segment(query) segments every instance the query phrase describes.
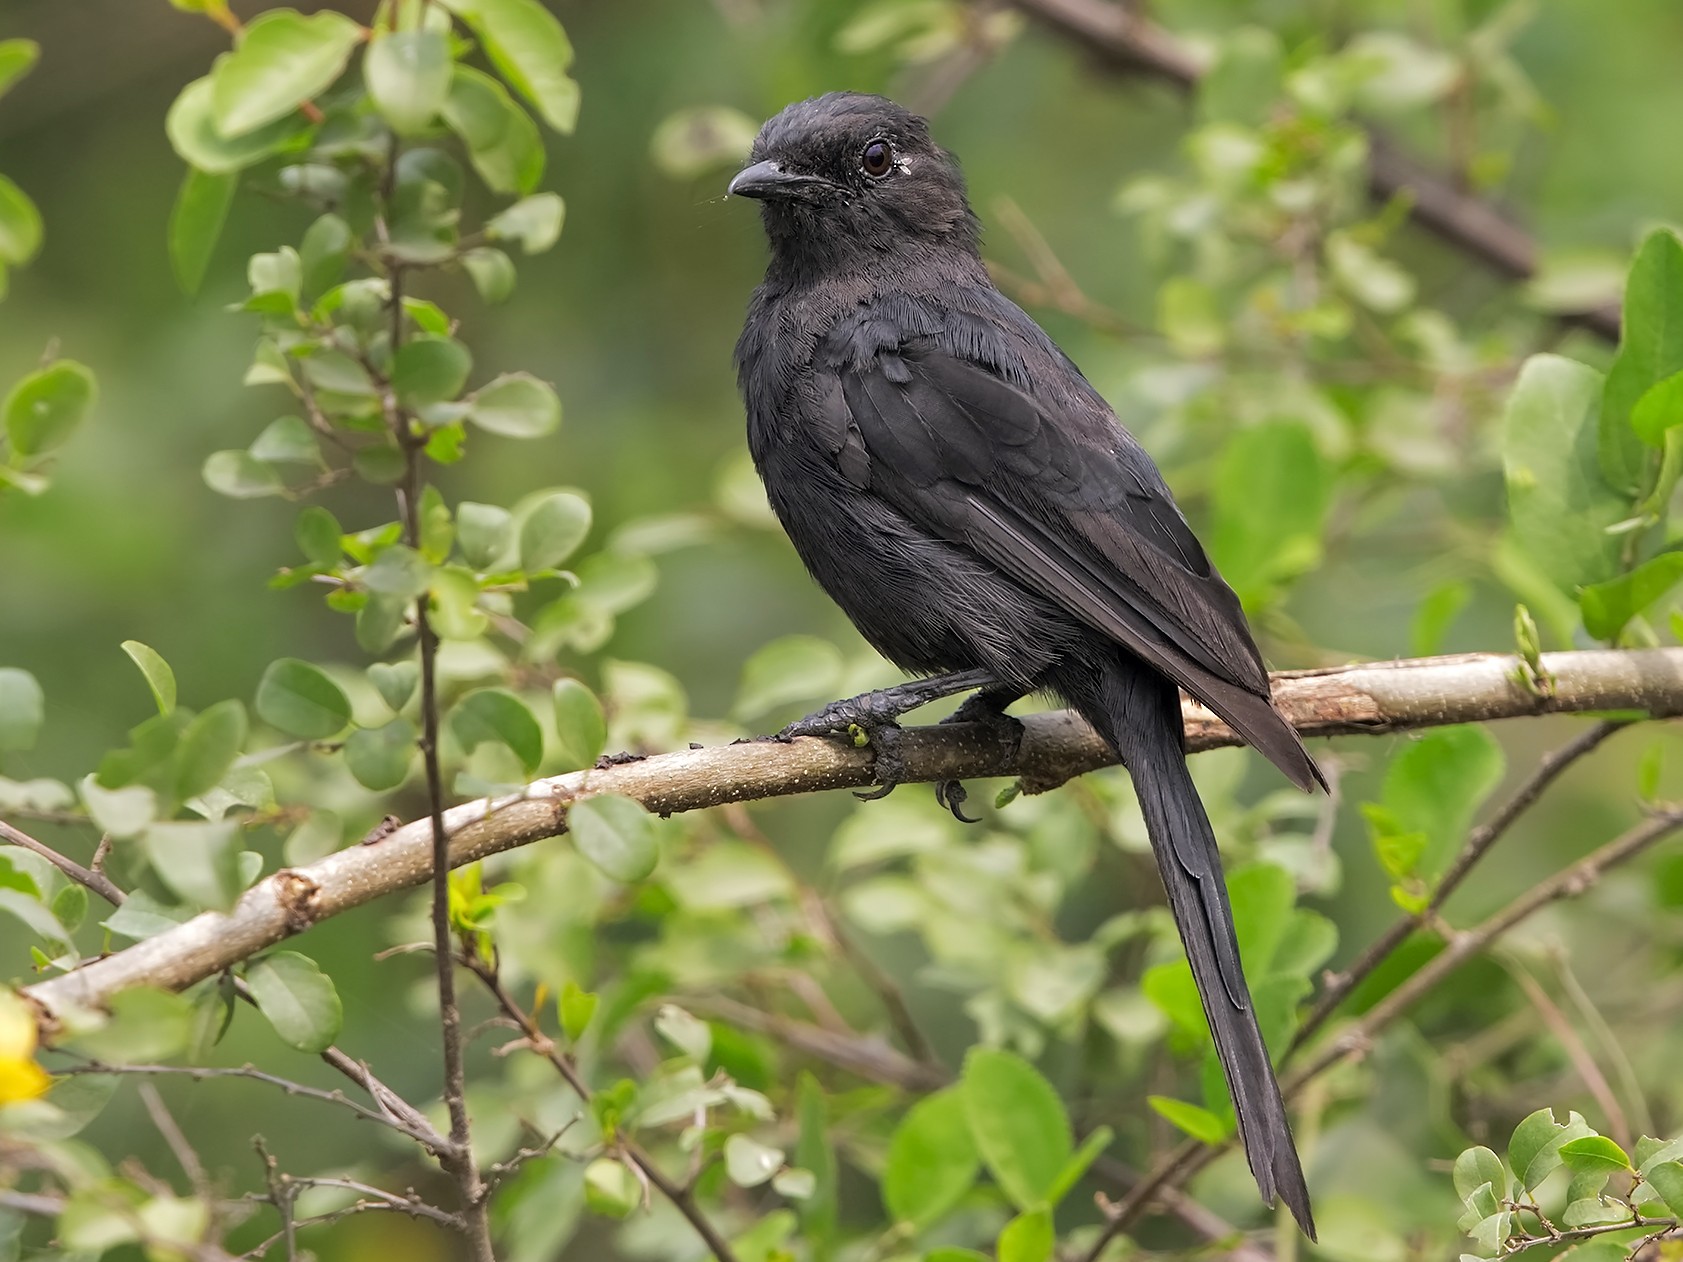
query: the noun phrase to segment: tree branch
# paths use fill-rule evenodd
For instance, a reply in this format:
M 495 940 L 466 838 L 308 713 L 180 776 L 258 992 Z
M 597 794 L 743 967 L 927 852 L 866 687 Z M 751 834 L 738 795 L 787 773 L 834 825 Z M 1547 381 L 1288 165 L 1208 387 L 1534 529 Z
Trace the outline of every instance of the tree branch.
M 97 894 L 115 907 L 124 902 L 125 894 L 97 868 L 85 868 L 71 859 L 0 819 L 0 840 L 27 849 L 44 858 L 70 879 Z
M 1663 718 L 1683 713 L 1683 648 L 1623 651 L 1599 650 L 1542 655 L 1543 689 L 1528 683 L 1519 658 L 1508 655 L 1464 655 L 1286 673 L 1275 676 L 1275 704 L 1305 736 L 1387 733 L 1423 727 L 1555 713 L 1627 711 Z M 305 867 L 283 870 L 255 884 L 228 913 L 208 912 L 122 951 L 23 990 L 41 1009 L 49 1038 L 58 1013 L 101 1004 L 120 990 L 141 984 L 179 990 L 333 916 L 395 891 L 420 885 L 432 878 L 432 819 L 406 824 L 378 843 L 345 849 Z M 663 815 L 806 792 L 871 784 L 872 753 L 840 742 L 808 738 L 785 742 L 762 740 L 670 753 L 540 780 L 515 797 L 466 803 L 444 812 L 452 867 L 565 832 L 567 806 L 582 795 L 622 793 Z M 1116 760 L 1109 748 L 1073 714 L 1062 711 L 1028 716 L 1016 751 L 1006 751 L 988 729 L 963 724 L 908 729 L 902 742 L 907 782 L 1017 775 L 1032 793 Z M 1185 705 L 1188 749 L 1200 750 L 1240 743 L 1232 730 L 1200 706 Z
M 1400 194 L 1409 200 L 1409 216 L 1420 226 L 1504 276 L 1526 280 L 1536 275 L 1538 251 L 1532 237 L 1489 202 L 1472 195 L 1408 157 L 1385 134 L 1369 129 L 1369 189 L 1376 201 L 1387 202 Z M 1170 32 L 1111 0 L 1010 0 L 1017 8 L 1122 71 L 1154 75 L 1188 91 L 1195 87 L 1206 67 Z M 1620 318 L 1617 308 L 1601 307 L 1563 313 L 1559 317 L 1614 342 L 1620 337 Z

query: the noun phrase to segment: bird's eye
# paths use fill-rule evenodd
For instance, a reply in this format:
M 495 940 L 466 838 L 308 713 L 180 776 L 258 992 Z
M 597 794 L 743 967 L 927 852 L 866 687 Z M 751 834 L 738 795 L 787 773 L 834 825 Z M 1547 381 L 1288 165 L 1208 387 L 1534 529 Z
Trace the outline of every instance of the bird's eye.
M 878 138 L 866 145 L 860 156 L 860 168 L 868 176 L 880 178 L 888 173 L 893 163 L 893 150 L 888 142 Z

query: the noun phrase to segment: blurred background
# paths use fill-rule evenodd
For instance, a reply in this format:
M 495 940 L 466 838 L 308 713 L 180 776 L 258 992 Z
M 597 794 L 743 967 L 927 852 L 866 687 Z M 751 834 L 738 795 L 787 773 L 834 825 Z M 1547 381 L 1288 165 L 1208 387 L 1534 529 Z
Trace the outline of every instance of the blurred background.
M 888 92 L 933 114 L 936 136 L 961 156 L 1002 283 L 1044 323 L 1157 454 L 1196 528 L 1222 532 L 1220 453 L 1257 381 L 1314 394 L 1310 426 L 1333 478 L 1312 554 L 1259 585 L 1255 608 L 1274 667 L 1510 647 L 1514 581 L 1485 555 L 1503 514 L 1495 434 L 1503 391 L 1522 352 L 1553 346 L 1605 363 L 1604 344 L 1547 318 L 1549 305 L 1614 298 L 1626 256 L 1646 225 L 1680 218 L 1683 10 L 1671 0 L 1499 4 L 1492 0 L 1157 0 L 1151 16 L 1209 51 L 1247 22 L 1272 30 L 1295 58 L 1379 29 L 1460 55 L 1471 33 L 1499 18 L 1512 27 L 1501 58 L 1521 79 L 1493 75 L 1471 103 L 1408 97 L 1385 121 L 1426 161 L 1448 163 L 1531 230 L 1543 251 L 1543 280 L 1522 288 L 1409 225 L 1383 227 L 1383 252 L 1411 283 L 1408 304 L 1450 327 L 1445 359 L 1385 393 L 1331 367 L 1384 358 L 1392 331 L 1364 348 L 1361 326 L 1300 357 L 1292 340 L 1221 336 L 1244 319 L 1213 310 L 1215 347 L 1165 287 L 1175 276 L 1208 274 L 1214 245 L 1163 228 L 1213 178 L 1193 136 L 1212 116 L 1171 86 L 1100 64 L 1070 41 L 1005 9 L 827 0 L 580 0 L 553 4 L 575 46 L 584 103 L 576 135 L 550 145 L 549 186 L 567 199 L 567 226 L 555 250 L 524 265 L 512 300 L 491 309 L 455 293 L 480 373 L 524 368 L 556 384 L 566 409 L 561 433 L 538 449 L 489 441 L 437 478 L 449 498 L 509 503 L 539 486 L 576 485 L 593 499 L 598 539 L 633 519 L 688 512 L 707 524 L 691 544 L 657 554 L 658 586 L 617 621 L 606 657 L 649 663 L 677 677 L 693 716 L 728 724 L 745 660 L 768 640 L 806 632 L 841 646 L 848 685 L 889 680 L 761 517 L 746 460 L 730 350 L 765 254 L 754 207 L 722 196 L 752 126 L 790 100 L 841 87 Z M 0 305 L 0 381 L 14 381 L 54 345 L 98 372 L 98 411 L 60 459 L 48 494 L 0 497 L 0 664 L 27 667 L 43 683 L 52 716 L 37 750 L 6 761 L 6 775 L 75 778 L 151 708 L 119 641 L 144 640 L 174 663 L 185 705 L 249 695 L 268 660 L 360 661 L 348 621 L 264 580 L 293 557 L 293 507 L 274 499 L 234 505 L 206 490 L 198 470 L 211 450 L 242 445 L 285 407 L 278 395 L 240 385 L 256 322 L 224 310 L 245 296 L 244 257 L 296 236 L 307 220 L 246 182 L 199 296 L 183 297 L 171 278 L 164 232 L 182 169 L 161 128 L 171 99 L 226 43 L 221 31 L 158 0 L 2 0 L 0 36 L 39 40 L 42 62 L 0 105 L 0 165 L 43 209 L 47 243 Z M 313 931 L 306 948 L 336 976 L 349 1016 L 344 1042 L 421 1097 L 433 1088 L 425 1011 L 389 1002 L 393 977 L 422 978 L 424 964 L 370 962 L 397 935 L 373 908 Z M 1329 1257 L 1428 1257 L 1412 1223 L 1435 1217 L 1442 1246 L 1455 1208 L 1428 1165 L 1456 1148 L 1424 1138 L 1403 1091 L 1377 1102 L 1338 1150 L 1417 1208 L 1392 1214 L 1364 1205 Z M 1631 737 L 1579 769 L 1467 894 L 1466 914 L 1487 910 L 1630 818 L 1638 743 Z M 170 1095 L 213 1166 L 250 1164 L 251 1130 L 303 1168 L 370 1141 L 351 1120 L 230 1083 Z M 1308 883 L 1351 956 L 1395 914 L 1355 804 L 1372 797 L 1402 738 L 1339 743 L 1343 804 L 1329 837 L 1342 874 Z M 1571 943 L 1580 976 L 1614 967 L 1642 925 L 1662 951 L 1683 943 L 1652 911 L 1679 897 L 1676 856 L 1610 883 L 1600 917 L 1537 931 Z M 325 1257 L 447 1256 L 448 1241 L 393 1214 L 356 1220 L 320 1242 Z M 756 811 L 765 832 L 804 864 L 853 803 L 818 799 Z M 1660 1125 L 1683 1121 L 1659 1070 L 1676 1047 L 1663 1012 L 1630 1039 Z M 162 1163 L 158 1142 L 131 1098 L 89 1132 L 108 1152 Z M 1576 729 L 1568 719 L 1497 728 L 1511 779 Z M 975 1033 L 953 998 L 912 984 L 942 1051 L 959 1054 Z M 1229 777 L 1236 813 L 1280 787 L 1243 759 Z M 872 945 L 912 973 L 922 950 L 904 933 Z M 1210 240 L 1244 237 L 1221 206 L 1208 211 Z M 1421 603 L 1448 585 L 1443 623 L 1421 627 Z M 608 1244 L 587 1231 L 566 1257 L 599 1257 Z M 334 511 L 356 522 L 356 493 L 335 491 Z M 1457 112 L 1484 123 L 1472 142 L 1457 130 Z M 793 716 L 798 706 L 745 723 L 762 730 Z

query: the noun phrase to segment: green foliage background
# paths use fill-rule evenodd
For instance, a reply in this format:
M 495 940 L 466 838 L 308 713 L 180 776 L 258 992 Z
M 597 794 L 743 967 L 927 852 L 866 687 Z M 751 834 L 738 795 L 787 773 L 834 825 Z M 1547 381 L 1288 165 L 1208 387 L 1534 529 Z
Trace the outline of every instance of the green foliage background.
M 1506 545 L 1502 410 L 1525 355 L 1552 350 L 1605 370 L 1614 350 L 1544 314 L 1587 295 L 1610 300 L 1645 229 L 1683 219 L 1683 167 L 1673 160 L 1683 14 L 1665 0 L 1545 4 L 1166 0 L 1154 16 L 1226 50 L 1239 70 L 1193 106 L 1164 86 L 1103 72 L 1044 30 L 1018 31 L 957 86 L 935 130 L 963 158 L 993 258 L 1015 277 L 1035 277 L 1040 242 L 1069 270 L 1082 301 L 1018 293 L 1144 439 L 1253 611 L 1274 666 L 1512 647 L 1514 600 L 1530 605 L 1546 648 L 1589 645 L 1572 588 L 1604 578 L 1607 541 L 1547 504 L 1561 547 Z M 920 60 L 957 8 L 820 0 L 653 0 L 561 6 L 585 100 L 575 135 L 552 137 L 545 185 L 566 197 L 566 228 L 554 250 L 523 262 L 512 299 L 483 308 L 462 277 L 437 283 L 484 380 L 517 369 L 555 383 L 566 409 L 561 431 L 537 445 L 476 438 L 470 460 L 435 472 L 447 500 L 508 504 L 545 487 L 579 487 L 594 507 L 586 554 L 648 555 L 659 581 L 615 616 L 606 643 L 570 644 L 555 659 L 606 697 L 612 747 L 666 748 L 774 727 L 817 701 L 893 679 L 808 581 L 763 509 L 746 466 L 729 350 L 764 251 L 752 208 L 722 199 L 740 119 L 713 115 L 723 153 L 698 152 L 674 112 L 720 105 L 756 121 L 791 99 L 842 86 L 919 96 L 940 63 Z M 44 210 L 46 245 L 0 303 L 0 383 L 35 368 L 49 340 L 99 374 L 99 404 L 39 496 L 0 495 L 0 665 L 28 668 L 47 694 L 49 719 L 34 750 L 5 754 L 0 774 L 75 780 L 153 709 L 121 641 L 141 640 L 173 663 L 184 706 L 253 696 L 266 666 L 280 657 L 362 669 L 350 621 L 265 579 L 297 559 L 293 503 L 220 499 L 199 477 L 210 452 L 246 446 L 286 404 L 241 384 L 255 322 L 222 309 L 246 298 L 245 257 L 298 239 L 309 218 L 246 184 L 196 299 L 173 283 L 164 235 L 182 169 L 161 128 L 169 103 L 227 42 L 210 22 L 137 0 L 10 0 L 0 34 L 39 40 L 44 60 L 0 105 L 0 166 Z M 914 789 L 867 808 L 836 795 L 661 828 L 665 864 L 650 884 L 623 895 L 586 881 L 558 843 L 497 869 L 525 886 L 525 901 L 483 913 L 524 983 L 602 991 L 623 1036 L 600 1076 L 648 1078 L 684 1039 L 652 1025 L 657 997 L 730 993 L 812 1018 L 783 993 L 789 971 L 811 973 L 858 1031 L 890 1032 L 861 973 L 808 938 L 793 881 L 823 889 L 861 949 L 900 980 L 933 1051 L 955 1069 L 979 1040 L 1037 1059 L 1085 1136 L 1102 1124 L 1139 1166 L 1178 1137 L 1227 1127 L 1199 1075 L 1200 1043 L 1123 778 L 1112 771 L 962 831 Z M 1397 1260 L 1453 1252 L 1465 1189 L 1444 1170 L 1470 1142 L 1502 1149 L 1513 1126 L 1545 1104 L 1610 1124 L 1511 974 L 1538 975 L 1581 1026 L 1605 1014 L 1629 1067 L 1614 1083 L 1634 1126 L 1665 1137 L 1683 1129 L 1674 971 L 1683 866 L 1674 847 L 1529 924 L 1500 961 L 1470 964 L 1326 1091 L 1305 1143 L 1327 1259 Z M 1439 873 L 1487 796 L 1577 729 L 1566 719 L 1337 745 L 1341 806 L 1329 822 L 1241 752 L 1197 762 L 1250 925 L 1246 959 L 1282 1036 L 1320 963 L 1348 961 Z M 1341 185 L 1342 111 L 1299 131 L 1238 71 L 1272 56 L 1245 21 L 1270 26 L 1293 67 L 1335 75 L 1335 51 L 1387 31 L 1414 41 L 1389 95 L 1370 86 L 1363 104 L 1425 156 L 1520 209 L 1544 250 L 1544 279 L 1522 291 Z M 820 1067 L 842 1165 L 843 1238 L 871 1239 L 889 1216 L 940 1223 L 933 1235 L 890 1234 L 872 1257 L 914 1258 L 938 1243 L 992 1244 L 1007 1202 L 1029 1209 L 1057 1175 L 986 1166 L 1005 1193 L 913 1187 L 888 1142 L 909 1101 Z M 337 984 L 347 1046 L 415 1100 L 437 1095 L 426 958 L 372 953 L 423 936 L 417 902 L 344 916 L 298 943 Z M 1453 924 L 1469 924 L 1635 818 L 1638 798 L 1676 790 L 1674 737 L 1647 730 L 1618 738 L 1566 781 L 1449 908 Z M 437 1177 L 342 1113 L 316 1113 L 252 1084 L 218 1082 L 168 1093 L 208 1166 L 252 1181 L 251 1133 L 300 1173 L 339 1165 L 422 1184 Z M 546 1074 L 478 1044 L 469 1081 L 487 1157 L 507 1155 L 524 1119 L 553 1129 L 576 1110 Z M 502 1219 L 514 1258 L 555 1257 L 580 1208 L 580 1162 L 536 1163 Z M 1268 197 L 1300 174 L 1329 234 L 1295 260 L 1320 296 L 1282 317 Z M 702 1057 L 797 1117 L 799 1056 L 719 1025 Z M 311 1242 L 324 1258 L 450 1255 L 448 1238 L 393 1214 L 355 1219 Z M 583 1216 L 567 1256 L 679 1257 L 694 1251 L 685 1227 L 664 1207 L 624 1228 Z M 281 795 L 338 809 L 352 840 L 387 809 L 414 818 L 424 804 L 413 780 L 387 800 L 297 775 Z M 83 1136 L 110 1157 L 169 1163 L 133 1092 L 124 1092 Z M 319 1067 L 243 1012 L 215 1057 L 315 1080 Z M 1234 1223 L 1262 1223 L 1241 1160 L 1229 1155 L 1194 1187 Z M 1666 596 L 1637 624 L 1586 605 L 1598 637 L 1669 641 Z M 1481 61 L 1466 103 L 1445 105 L 1424 49 Z M 346 524 L 387 520 L 389 491 L 347 484 L 324 500 Z M 937 1096 L 923 1115 L 947 1158 L 970 1141 Z M 6 973 L 26 979 L 30 938 L 7 925 Z M 720 1195 L 740 1231 L 776 1201 Z M 1525 15 L 1504 53 L 1468 36 Z M 1095 1178 L 1064 1204 L 1060 1231 L 1083 1224 Z M 787 1122 L 759 1133 L 811 1167 Z M 800 1257 L 824 1255 L 810 1217 L 793 1237 Z M 1252 168 L 1235 132 L 1266 136 L 1267 160 Z M 1157 1225 L 1143 1239 L 1169 1249 L 1186 1239 Z M 1643 556 L 1670 541 L 1663 521 L 1647 534 Z

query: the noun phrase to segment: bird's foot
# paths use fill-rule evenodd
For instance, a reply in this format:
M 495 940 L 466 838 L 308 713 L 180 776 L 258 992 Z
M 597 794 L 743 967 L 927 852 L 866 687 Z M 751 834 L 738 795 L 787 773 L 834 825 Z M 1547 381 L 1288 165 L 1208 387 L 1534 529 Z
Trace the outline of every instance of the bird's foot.
M 1015 757 L 1023 732 L 1022 724 L 1005 712 L 1005 707 L 1017 699 L 1017 695 L 1003 689 L 984 688 L 968 699 L 951 715 L 942 721 L 942 725 L 955 724 L 974 725 L 985 729 L 986 738 L 997 740 L 1010 757 Z M 960 780 L 949 779 L 935 783 L 935 796 L 938 803 L 962 823 L 978 823 L 981 818 L 966 815 L 962 809 L 968 798 L 968 792 Z
M 891 721 L 876 721 L 872 726 L 855 724 L 850 727 L 849 734 L 856 746 L 868 746 L 873 752 L 872 772 L 877 786 L 869 791 L 855 791 L 855 796 L 862 800 L 873 801 L 886 797 L 904 780 L 906 769 L 902 745 L 903 731 L 898 724 Z
M 784 728 L 777 739 L 786 740 L 801 736 L 828 736 L 858 728 L 868 734 L 874 729 L 895 723 L 903 715 L 933 701 L 962 692 L 985 687 L 993 682 L 992 677 L 983 671 L 966 671 L 937 676 L 877 690 L 831 703 Z

